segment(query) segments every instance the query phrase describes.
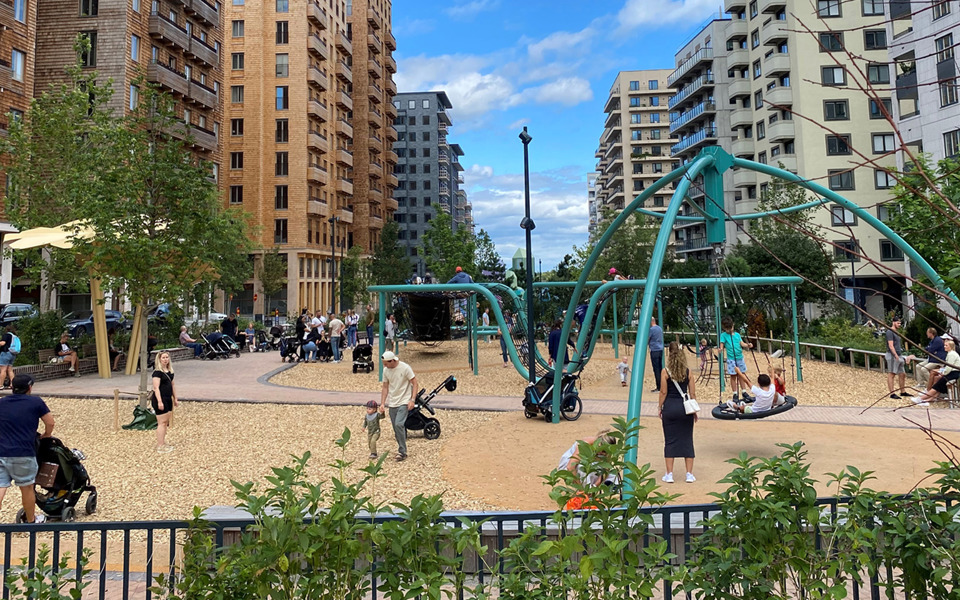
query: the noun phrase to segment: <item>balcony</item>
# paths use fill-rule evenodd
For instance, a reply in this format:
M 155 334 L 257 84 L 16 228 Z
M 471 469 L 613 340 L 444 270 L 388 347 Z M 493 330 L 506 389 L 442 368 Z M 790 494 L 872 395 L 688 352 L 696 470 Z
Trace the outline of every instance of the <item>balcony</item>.
M 780 142 L 796 138 L 795 127 L 793 120 L 786 120 L 780 119 L 767 127 L 767 136 L 771 142 Z
M 762 26 L 761 31 L 761 36 L 764 45 L 771 46 L 777 46 L 783 41 L 787 39 L 789 35 L 789 31 L 792 27 L 788 26 L 786 20 L 771 19 Z
M 398 110 L 396 106 L 395 107 L 392 102 L 386 104 L 385 108 L 387 115 L 391 120 L 391 121 L 395 120 L 398 115 Z
M 390 32 L 384 32 L 384 40 L 387 47 L 390 51 L 396 51 L 397 48 L 395 36 Z
M 399 209 L 399 205 L 397 199 L 390 197 L 385 199 L 385 209 L 388 211 L 395 211 Z
M 342 32 L 338 32 L 335 39 L 335 43 L 337 48 L 342 52 L 348 55 L 352 56 L 353 52 L 352 49 L 352 45 L 349 39 Z
M 717 137 L 717 132 L 716 128 L 711 128 L 707 127 L 685 138 L 671 147 L 671 155 L 676 155 L 682 152 L 694 149 L 708 142 L 715 142 Z
M 375 187 L 370 187 L 368 190 L 368 198 L 371 204 L 381 204 L 384 197 L 383 190 Z
M 744 157 L 753 156 L 755 152 L 755 146 L 753 138 L 739 138 L 741 139 L 734 140 L 731 145 L 731 153 L 737 157 Z
M 336 68 L 336 76 L 343 81 L 348 83 L 352 83 L 353 79 L 352 70 L 348 64 L 343 61 L 337 61 Z
M 758 9 L 761 14 L 772 14 L 786 8 L 787 2 L 786 0 L 759 0 Z
M 753 124 L 753 112 L 751 108 L 739 108 L 731 113 L 730 120 L 730 127 L 734 128 L 750 126 Z
M 307 179 L 311 182 L 323 185 L 327 184 L 328 180 L 328 174 L 326 170 L 317 166 L 308 166 L 307 171 Z
M 746 11 L 747 0 L 724 0 L 724 13 L 733 13 L 742 11 Z
M 791 72 L 791 64 L 790 55 L 786 53 L 775 53 L 763 60 L 763 71 L 765 76 L 769 78 L 776 78 L 783 74 Z
M 159 63 L 152 62 L 147 66 L 146 75 L 147 81 L 158 84 L 182 96 L 189 96 L 189 83 L 184 76 Z
M 209 67 L 214 67 L 219 64 L 219 59 L 217 51 L 203 41 L 191 35 L 190 40 L 190 45 L 188 53 Z M 202 2 L 202 0 L 195 0 L 198 2 Z
M 388 126 L 385 130 L 385 135 L 386 139 L 390 142 L 394 142 L 398 141 L 398 133 L 394 126 Z M 393 104 L 388 103 L 388 106 L 391 106 Z
M 189 98 L 195 102 L 210 109 L 216 108 L 218 104 L 217 99 L 217 95 L 215 91 L 207 86 L 196 81 L 191 81 L 189 87 Z
M 349 95 L 342 91 L 338 91 L 336 97 L 336 101 L 337 105 L 346 110 L 351 111 L 353 110 L 353 104 L 352 100 Z
M 381 29 L 382 25 L 382 20 L 379 14 L 372 8 L 367 8 L 367 21 L 373 29 L 377 30 Z
M 311 200 L 313 199 L 307 201 L 307 214 L 312 215 L 321 216 L 325 217 L 329 215 L 329 205 L 325 202 L 318 200 Z
M 680 103 L 685 99 L 705 86 L 713 87 L 714 81 L 713 73 L 705 73 L 680 90 L 677 94 L 669 99 L 668 104 L 668 109 L 672 110 L 676 105 Z
M 397 64 L 394 58 L 390 56 L 384 56 L 384 64 L 387 71 L 394 75 L 397 71 Z
M 216 6 L 210 4 L 203 0 L 182 0 L 186 12 L 190 14 L 194 14 L 198 19 L 208 26 L 216 27 L 219 23 L 219 15 Z
M 746 169 L 740 168 L 735 170 L 733 176 L 733 186 L 739 188 L 757 185 L 757 172 Z
M 678 252 L 692 252 L 712 249 L 711 245 L 708 241 L 706 237 L 697 237 L 678 243 L 674 249 Z
M 370 83 L 367 87 L 367 97 L 373 102 L 377 104 L 382 103 L 383 90 L 378 84 L 374 83 Z
M 12 68 L 8 61 L 0 60 L 0 88 L 22 94 L 24 90 L 24 82 L 14 80 Z M 0 5 L 4 5 L 4 3 L 0 1 Z
M 771 110 L 779 110 L 781 106 L 791 106 L 793 103 L 792 92 L 792 88 L 788 87 L 777 87 L 765 93 L 764 99 L 767 104 L 767 108 Z
M 308 147 L 321 153 L 327 153 L 329 150 L 329 144 L 328 139 L 319 133 L 311 131 L 307 134 Z
M 328 18 L 324 9 L 320 6 L 312 2 L 307 2 L 307 19 L 322 30 L 326 30 L 328 27 Z
M 338 217 L 342 223 L 353 224 L 354 222 L 354 214 L 352 208 L 347 207 L 345 208 L 341 208 L 338 212 Z
M 745 96 L 751 96 L 752 92 L 751 87 L 751 80 L 744 78 L 736 80 L 728 86 L 728 95 L 730 99 Z
M 373 54 L 382 54 L 382 43 L 378 35 L 372 32 L 367 34 L 367 43 Z
M 368 111 L 367 120 L 368 124 L 374 129 L 378 129 L 382 128 L 383 117 L 381 113 L 375 109 Z
M 352 139 L 353 137 L 353 128 L 350 123 L 343 119 L 339 119 L 336 123 L 336 132 L 339 136 Z
M 351 152 L 343 148 L 339 148 L 336 153 L 336 163 L 347 166 L 352 168 L 354 163 L 353 156 Z
M 670 127 L 671 134 L 685 125 L 689 123 L 703 115 L 716 112 L 716 105 L 711 101 L 705 101 L 700 103 L 691 109 L 681 114 L 675 119 L 671 118 Z
M 317 89 L 324 91 L 328 89 L 328 80 L 327 75 L 312 65 L 307 70 L 307 78 L 308 84 Z
M 786 170 L 796 173 L 798 172 L 798 162 L 795 154 L 787 155 L 782 154 L 777 156 L 771 157 L 770 164 L 776 165 Z
M 325 42 L 318 36 L 312 33 L 308 38 L 308 51 L 316 57 L 322 60 L 329 60 L 329 50 L 327 47 Z
M 457 180 L 458 184 L 462 185 L 466 182 L 465 181 L 462 175 L 458 175 Z
M 385 154 L 385 160 L 389 163 L 396 164 L 400 161 L 397 153 L 392 150 L 388 150 Z
M 749 51 L 745 48 L 736 48 L 727 54 L 727 62 L 728 68 L 732 68 L 739 67 L 744 68 L 750 66 L 750 56 Z
M 185 50 L 189 50 L 190 36 L 186 30 L 181 28 L 166 17 L 156 13 L 152 13 L 149 17 L 149 32 L 151 36 L 159 39 L 167 43 L 176 45 Z
M 747 37 L 749 29 L 748 22 L 746 19 L 732 19 L 727 25 L 725 32 L 725 39 L 729 40 L 732 39 L 742 39 Z
M 448 155 L 444 152 L 440 152 L 438 155 L 438 162 L 441 164 L 446 164 L 448 165 L 450 161 Z
M 380 230 L 383 228 L 384 224 L 382 217 L 374 215 L 371 215 L 368 220 L 368 225 L 370 229 Z
M 217 142 L 216 135 L 211 131 L 195 126 L 186 124 L 182 121 L 176 120 L 169 123 L 163 130 L 167 135 L 182 140 L 192 147 L 208 151 L 214 151 L 217 147 Z
M 391 98 L 397 95 L 398 90 L 395 82 L 390 78 L 385 79 L 385 86 L 387 93 Z
M 379 154 L 383 152 L 383 141 L 380 137 L 375 134 L 371 133 L 368 138 L 368 147 L 369 151 Z
M 352 196 L 354 192 L 353 182 L 345 178 L 340 178 L 337 183 L 337 192 Z
M 327 106 L 315 100 L 310 100 L 308 103 L 308 115 L 318 119 L 322 122 L 326 122 L 329 121 L 329 110 Z
M 681 64 L 668 78 L 668 86 L 672 87 L 694 68 L 702 63 L 713 59 L 713 52 L 712 48 L 703 48 Z
M 387 186 L 391 188 L 396 188 L 399 183 L 398 178 L 394 175 L 388 173 L 385 178 Z
M 375 79 L 381 79 L 383 76 L 383 69 L 381 64 L 376 59 L 372 59 L 367 61 L 368 73 Z

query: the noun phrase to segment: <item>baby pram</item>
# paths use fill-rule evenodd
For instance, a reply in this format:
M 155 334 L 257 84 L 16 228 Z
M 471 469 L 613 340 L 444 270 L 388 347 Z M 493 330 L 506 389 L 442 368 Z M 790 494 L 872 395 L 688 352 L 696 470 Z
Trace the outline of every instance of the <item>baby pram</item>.
M 524 413 L 527 418 L 533 418 L 542 413 L 546 421 L 552 422 L 552 405 L 554 377 L 553 372 L 548 372 L 535 384 L 528 384 L 525 390 L 523 401 Z M 562 378 L 561 405 L 561 415 L 565 420 L 574 421 L 578 419 L 582 413 L 582 404 L 576 384 L 579 379 L 578 375 L 563 373 Z
M 269 331 L 269 337 L 267 340 L 267 349 L 272 350 L 279 350 L 281 339 L 283 335 L 283 329 L 277 325 L 273 325 Z
M 367 373 L 371 372 L 374 368 L 373 355 L 373 347 L 369 344 L 361 344 L 354 348 L 352 353 L 353 361 L 353 373 L 356 373 L 361 370 Z
M 70 450 L 56 437 L 39 438 L 37 457 L 38 464 L 41 468 L 36 481 L 36 507 L 52 518 L 72 523 L 76 518 L 76 508 L 84 491 L 88 493 L 84 511 L 88 515 L 96 513 L 98 497 L 96 487 L 90 484 L 89 476 L 81 461 L 85 459 L 83 453 L 76 449 Z M 16 516 L 16 523 L 25 523 L 25 513 L 21 507 Z
M 228 347 L 222 342 L 223 334 L 218 332 L 213 332 L 205 335 L 201 333 L 201 338 L 204 342 L 201 351 L 200 358 L 205 359 L 216 360 L 220 358 L 225 358 L 229 357 Z
M 435 389 L 425 396 L 425 389 L 421 389 L 415 399 L 415 407 L 409 411 L 405 424 L 405 429 L 412 431 L 423 431 L 426 439 L 433 440 L 439 438 L 441 433 L 440 422 L 433 416 L 437 413 L 430 403 L 443 388 L 451 392 L 457 389 L 457 379 L 451 374 L 439 385 Z M 429 416 L 425 414 L 424 410 L 429 411 Z
M 296 336 L 280 337 L 279 349 L 282 362 L 296 362 L 300 357 L 300 345 Z

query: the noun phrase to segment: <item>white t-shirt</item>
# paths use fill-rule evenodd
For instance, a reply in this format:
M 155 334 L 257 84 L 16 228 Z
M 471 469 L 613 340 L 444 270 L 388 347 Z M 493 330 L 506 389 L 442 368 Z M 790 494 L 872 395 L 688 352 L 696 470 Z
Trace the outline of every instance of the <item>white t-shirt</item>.
M 310 321 L 311 327 L 316 327 L 320 325 L 321 325 L 321 319 L 318 317 L 314 316 Z
M 767 390 L 763 389 L 755 385 L 751 387 L 751 391 L 755 397 L 755 401 L 752 405 L 752 412 L 760 412 L 769 410 L 773 407 L 775 399 L 778 395 L 772 382 Z
M 395 326 L 393 322 L 389 318 L 385 322 L 384 332 L 385 330 L 385 337 L 388 339 L 393 339 L 395 331 Z
M 616 367 L 621 376 L 625 375 L 629 370 L 629 365 L 626 363 L 620 362 L 619 364 L 618 362 Z
M 407 363 L 400 361 L 396 367 L 392 368 L 384 368 L 383 373 L 384 381 L 388 382 L 388 393 L 386 401 L 387 407 L 394 408 L 406 405 L 412 398 L 412 381 L 415 375 L 412 369 Z
M 340 337 L 342 332 L 345 327 L 343 322 L 335 317 L 334 319 L 329 322 L 329 329 L 331 337 Z
M 485 312 L 485 313 L 482 314 L 482 322 L 483 326 L 488 326 L 490 325 L 490 321 L 489 314 Z

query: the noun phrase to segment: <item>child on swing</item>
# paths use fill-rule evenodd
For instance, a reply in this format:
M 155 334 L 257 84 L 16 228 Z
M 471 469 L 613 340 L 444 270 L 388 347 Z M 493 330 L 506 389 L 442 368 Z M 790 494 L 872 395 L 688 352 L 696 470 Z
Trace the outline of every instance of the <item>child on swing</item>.
M 733 392 L 733 402 L 739 401 L 742 393 L 743 400 L 751 400 L 746 390 L 751 387 L 751 383 L 746 374 L 747 370 L 742 349 L 752 349 L 752 344 L 743 341 L 739 333 L 734 331 L 732 317 L 724 316 L 721 322 L 722 332 L 719 338 L 720 357 L 725 360 L 727 374 L 730 378 L 730 385 Z
M 709 353 L 709 347 L 708 342 L 706 338 L 701 338 L 700 341 L 699 352 L 700 362 L 699 369 L 702 373 L 706 368 L 708 355 Z

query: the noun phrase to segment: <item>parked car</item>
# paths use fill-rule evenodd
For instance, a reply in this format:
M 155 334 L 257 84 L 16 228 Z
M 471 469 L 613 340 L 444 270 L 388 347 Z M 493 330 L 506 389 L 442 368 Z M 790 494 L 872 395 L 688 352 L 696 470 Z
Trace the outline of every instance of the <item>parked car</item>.
M 11 304 L 0 305 L 0 328 L 14 323 L 22 318 L 37 316 L 39 314 L 36 306 L 24 303 L 9 303 Z
M 69 313 L 65 318 L 67 325 L 67 330 L 73 338 L 78 338 L 94 331 L 93 314 L 92 310 L 83 310 Z M 121 327 L 125 329 L 130 327 L 121 311 L 105 310 L 107 330 L 111 331 Z
M 163 321 L 165 319 L 166 315 L 170 313 L 171 307 L 170 303 L 161 303 L 147 309 L 147 319 L 149 323 L 155 320 Z

